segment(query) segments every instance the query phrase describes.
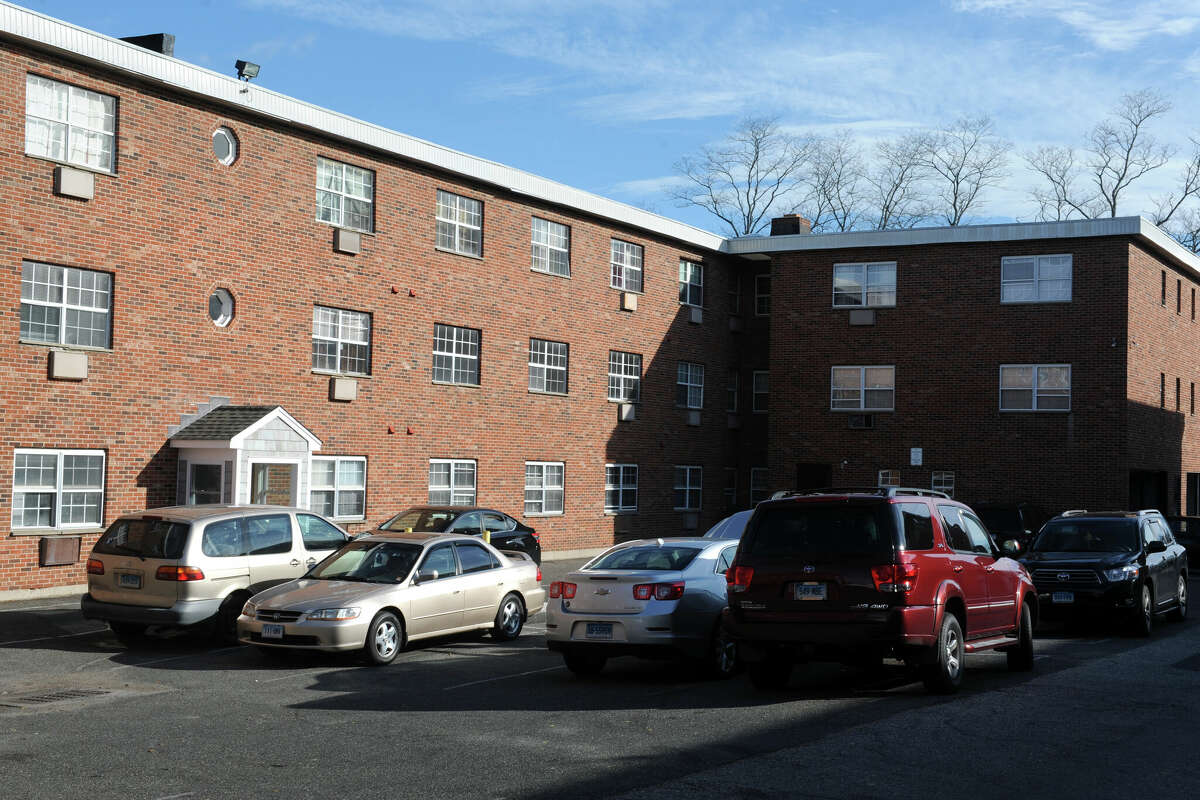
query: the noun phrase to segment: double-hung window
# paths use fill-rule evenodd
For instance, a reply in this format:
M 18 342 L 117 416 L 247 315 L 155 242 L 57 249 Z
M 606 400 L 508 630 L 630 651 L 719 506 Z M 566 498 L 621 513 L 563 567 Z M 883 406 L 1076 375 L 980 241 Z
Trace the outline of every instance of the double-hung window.
M 529 354 L 529 391 L 558 394 L 566 394 L 568 390 L 568 365 L 569 345 L 565 343 L 531 338 Z
M 536 217 L 532 217 L 532 270 L 564 277 L 570 277 L 570 229 L 565 225 Z
M 525 494 L 524 511 L 526 515 L 551 515 L 562 514 L 564 509 L 564 464 L 560 462 L 525 462 Z
M 315 306 L 313 319 L 312 369 L 350 375 L 368 375 L 370 371 L 370 351 L 371 319 L 370 314 L 320 306 Z
M 737 507 L 737 469 L 734 467 L 724 467 L 725 480 L 725 484 L 723 488 L 723 494 L 725 498 L 725 506 L 727 510 L 735 510 Z
M 752 377 L 752 411 L 755 413 L 767 413 L 769 409 L 769 371 L 754 371 Z
M 684 305 L 699 307 L 703 307 L 703 281 L 704 273 L 702 264 L 681 259 L 679 265 L 679 302 Z
M 873 263 L 835 264 L 833 270 L 833 306 L 838 307 L 890 307 L 896 305 L 896 262 L 878 262 Z
M 831 410 L 870 411 L 891 411 L 894 407 L 894 366 L 836 366 L 832 368 L 831 383 Z
M 952 471 L 936 470 L 932 473 L 931 489 L 938 491 L 943 491 L 953 498 L 955 489 L 955 473 Z
M 1001 365 L 1000 370 L 1000 411 L 1069 411 L 1071 407 L 1071 364 L 1029 364 L 1025 365 Z
M 27 75 L 26 90 L 26 119 L 25 154 L 108 172 L 114 171 L 116 112 L 116 98 L 34 75 Z
M 750 469 L 750 501 L 752 506 L 768 498 L 769 494 L 769 472 L 767 467 L 754 467 Z
M 608 382 L 608 400 L 626 403 L 636 403 L 640 401 L 640 387 L 642 356 L 638 354 L 610 350 L 609 357 Z
M 480 346 L 480 330 L 435 323 L 435 330 L 433 356 L 433 378 L 435 382 L 465 385 L 479 385 L 480 381 L 479 350 Z
M 1070 302 L 1072 298 L 1072 286 L 1073 258 L 1070 254 L 1011 257 L 1001 258 L 1001 303 L 1037 303 Z M 1163 301 L 1165 305 L 1165 287 Z
M 15 451 L 12 514 L 12 528 L 63 529 L 97 527 L 102 524 L 105 480 L 105 452 L 97 450 L 59 450 L 19 449 Z
M 700 510 L 702 501 L 702 468 L 698 466 L 674 466 L 674 510 L 695 511 Z
M 476 503 L 476 460 L 452 459 L 429 459 L 429 503 L 435 505 L 471 506 Z
M 605 493 L 605 504 L 604 509 L 606 513 L 621 513 L 636 512 L 638 507 L 638 466 L 634 464 L 606 464 Z
M 317 163 L 316 202 L 317 220 L 341 227 L 369 233 L 373 231 L 374 171 L 319 157 Z
M 472 256 L 482 257 L 482 201 L 438 190 L 436 209 L 436 246 L 441 249 Z
M 626 291 L 643 292 L 643 246 L 616 239 L 611 239 L 611 272 L 610 287 Z
M 363 519 L 365 514 L 366 463 L 365 457 L 314 457 L 311 464 L 310 509 L 327 517 L 338 519 Z
M 110 324 L 112 297 L 112 279 L 108 273 L 24 261 L 22 268 L 19 336 L 22 340 L 41 343 L 106 348 L 110 346 Z
M 755 294 L 755 316 L 769 316 L 770 312 L 771 286 L 770 273 L 765 273 L 756 275 L 754 280 Z
M 692 409 L 701 409 L 703 405 L 704 377 L 704 365 L 687 362 L 679 362 L 677 366 L 677 387 L 676 406 Z

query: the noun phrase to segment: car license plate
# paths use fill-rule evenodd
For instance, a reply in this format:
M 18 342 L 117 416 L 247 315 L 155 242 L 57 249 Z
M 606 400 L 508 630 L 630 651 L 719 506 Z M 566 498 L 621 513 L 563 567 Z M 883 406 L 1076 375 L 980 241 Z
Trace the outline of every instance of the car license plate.
M 825 583 L 817 582 L 803 582 L 795 584 L 794 591 L 794 597 L 798 600 L 827 600 L 827 588 Z
M 262 630 L 262 638 L 267 639 L 282 639 L 284 635 L 284 624 L 264 623 Z
M 134 573 L 118 573 L 118 586 L 122 588 L 126 588 L 141 589 L 141 575 Z
M 589 622 L 586 625 L 585 637 L 589 639 L 596 639 L 611 640 L 613 637 L 613 627 L 612 623 L 603 623 Z
M 1052 603 L 1074 603 L 1074 592 L 1057 591 L 1052 593 Z

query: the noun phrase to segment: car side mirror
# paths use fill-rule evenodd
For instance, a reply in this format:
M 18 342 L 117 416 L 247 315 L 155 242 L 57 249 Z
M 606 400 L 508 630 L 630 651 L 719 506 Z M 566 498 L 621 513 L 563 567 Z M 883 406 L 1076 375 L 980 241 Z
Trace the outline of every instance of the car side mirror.
M 438 577 L 438 572 L 435 570 L 420 570 L 413 580 L 414 585 L 419 585 L 426 582 L 436 580 Z
M 1164 542 L 1160 540 L 1153 540 L 1147 543 L 1146 548 L 1148 554 L 1154 554 L 1166 552 L 1166 546 Z
M 1005 556 L 1013 556 L 1019 554 L 1022 548 L 1021 547 L 1020 542 L 1014 539 L 1004 540 L 1000 548 Z

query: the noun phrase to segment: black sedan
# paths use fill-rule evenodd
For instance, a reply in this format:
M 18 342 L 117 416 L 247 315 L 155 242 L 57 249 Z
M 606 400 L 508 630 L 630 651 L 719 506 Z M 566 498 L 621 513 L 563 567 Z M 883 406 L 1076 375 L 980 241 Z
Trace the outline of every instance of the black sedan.
M 541 561 L 541 547 L 536 531 L 502 512 L 488 508 L 448 506 L 415 506 L 398 513 L 378 527 L 381 531 L 459 533 L 483 537 L 486 532 L 492 545 L 500 550 L 517 550 L 528 554 L 539 566 Z

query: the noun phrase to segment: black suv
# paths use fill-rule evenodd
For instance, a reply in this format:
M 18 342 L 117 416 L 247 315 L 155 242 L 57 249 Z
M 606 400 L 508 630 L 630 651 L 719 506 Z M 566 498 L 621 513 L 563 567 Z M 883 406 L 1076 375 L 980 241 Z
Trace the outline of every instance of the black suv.
M 1039 595 L 1044 618 L 1071 616 L 1085 611 L 1126 616 L 1136 634 L 1149 636 L 1156 615 L 1167 612 L 1180 621 L 1186 617 L 1188 565 L 1186 550 L 1175 539 L 1163 515 L 1153 509 L 1132 512 L 1091 512 L 1079 510 L 1065 512 L 1046 523 L 1022 560 L 1031 573 Z

